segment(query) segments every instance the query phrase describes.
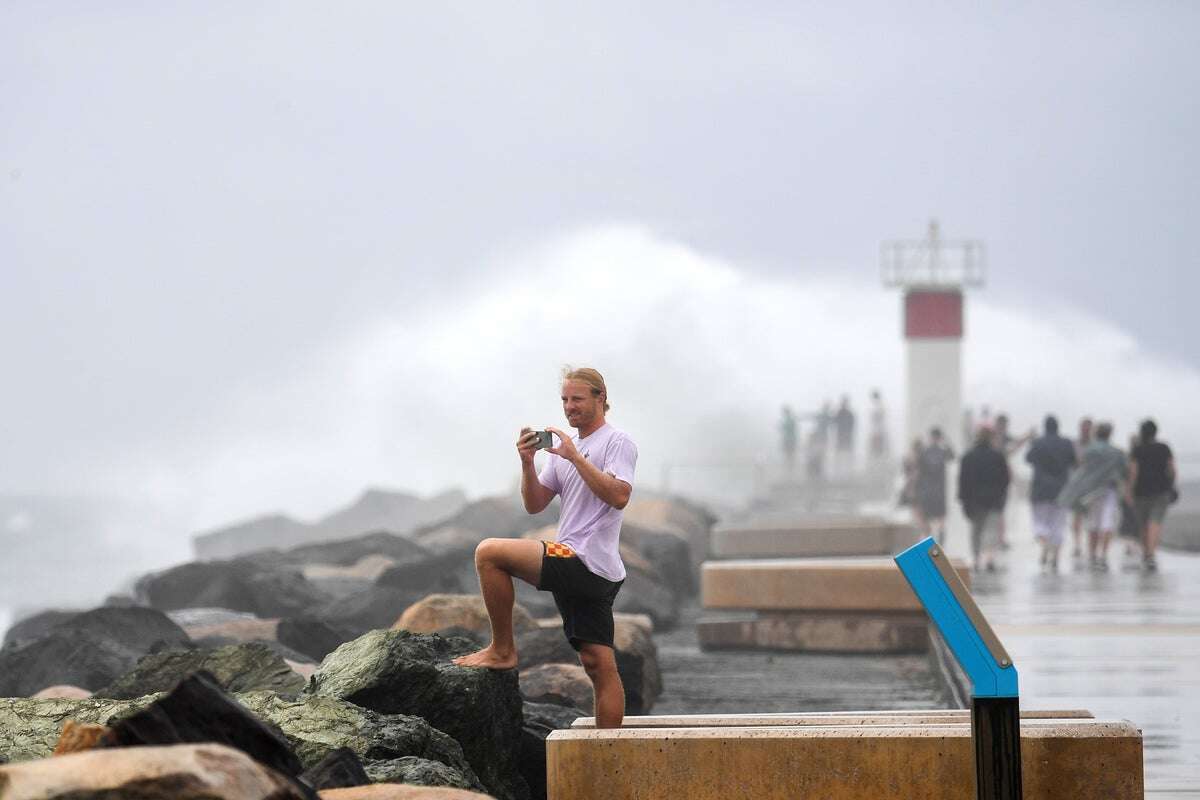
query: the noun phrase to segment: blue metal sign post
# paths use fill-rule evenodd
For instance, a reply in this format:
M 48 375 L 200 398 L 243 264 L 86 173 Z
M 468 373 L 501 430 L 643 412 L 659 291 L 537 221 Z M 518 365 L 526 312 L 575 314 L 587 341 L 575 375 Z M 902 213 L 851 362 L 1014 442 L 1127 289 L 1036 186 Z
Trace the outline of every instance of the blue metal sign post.
M 977 800 L 1022 800 L 1018 678 L 1016 668 L 940 546 L 931 538 L 926 538 L 895 557 L 896 562 L 954 656 L 972 684 L 972 735 L 975 752 Z

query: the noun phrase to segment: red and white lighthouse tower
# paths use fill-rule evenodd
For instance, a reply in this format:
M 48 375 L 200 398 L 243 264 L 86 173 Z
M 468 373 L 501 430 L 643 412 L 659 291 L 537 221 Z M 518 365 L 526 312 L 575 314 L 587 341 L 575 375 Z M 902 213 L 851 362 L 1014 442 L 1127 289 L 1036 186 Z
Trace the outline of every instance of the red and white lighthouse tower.
M 965 240 L 949 241 L 941 240 L 937 221 L 931 221 L 926 239 L 885 241 L 881 247 L 881 268 L 884 285 L 903 289 L 903 327 L 906 344 L 906 445 L 918 436 L 926 441 L 929 430 L 936 425 L 946 438 L 959 453 L 967 443 L 962 442 L 962 364 L 961 345 L 964 332 L 964 289 L 983 286 L 985 276 L 985 252 L 982 242 Z

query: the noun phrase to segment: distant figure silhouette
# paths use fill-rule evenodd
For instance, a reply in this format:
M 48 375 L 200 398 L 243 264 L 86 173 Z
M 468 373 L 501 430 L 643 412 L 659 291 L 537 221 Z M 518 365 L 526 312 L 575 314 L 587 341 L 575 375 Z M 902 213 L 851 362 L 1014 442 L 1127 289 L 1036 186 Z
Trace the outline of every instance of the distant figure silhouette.
M 1170 447 L 1157 439 L 1157 424 L 1152 420 L 1147 419 L 1140 426 L 1140 442 L 1131 454 L 1130 487 L 1128 494 L 1134 506 L 1141 534 L 1143 550 L 1143 568 L 1148 571 L 1156 570 L 1156 552 L 1168 506 L 1177 499 L 1176 470 L 1173 454 Z
M 1090 567 L 1095 571 L 1108 571 L 1107 549 L 1119 522 L 1119 494 L 1126 480 L 1128 467 L 1125 454 L 1109 442 L 1114 427 L 1108 422 L 1100 422 L 1095 429 L 1094 439 L 1084 451 L 1079 468 L 1070 478 L 1057 499 L 1063 507 L 1081 510 L 1086 514 Z
M 995 570 L 994 553 L 999 544 L 999 531 L 1000 519 L 1010 480 L 1010 471 L 1004 455 L 993 446 L 993 431 L 982 425 L 976 433 L 974 446 L 960 460 L 957 496 L 970 523 L 971 545 L 974 569 Z
M 945 444 L 941 428 L 933 427 L 930 431 L 930 444 L 921 449 L 917 457 L 917 467 L 915 489 L 916 506 L 919 510 L 924 536 L 935 536 L 938 544 L 944 544 L 945 534 L 947 464 L 955 458 L 953 450 Z
M 1059 426 L 1056 417 L 1049 415 L 1044 420 L 1042 436 L 1034 440 L 1027 453 L 1025 459 L 1033 468 L 1031 491 L 1034 536 L 1041 545 L 1040 563 L 1044 572 L 1057 573 L 1059 552 L 1064 538 L 1068 512 L 1056 502 L 1059 495 L 1069 479 L 1071 469 L 1078 464 L 1073 443 L 1058 434 Z
M 870 464 L 873 468 L 878 469 L 886 464 L 890 454 L 890 444 L 887 427 L 887 416 L 880 392 L 877 388 L 871 392 L 870 428 L 868 446 L 868 455 Z
M 780 426 L 781 447 L 788 476 L 792 475 L 794 471 L 795 458 L 797 446 L 797 420 L 790 406 L 784 405 L 782 409 Z
M 843 395 L 838 410 L 834 416 L 835 442 L 835 471 L 839 477 L 847 477 L 853 472 L 854 464 L 854 450 L 855 416 L 849 407 L 849 399 L 848 395 Z

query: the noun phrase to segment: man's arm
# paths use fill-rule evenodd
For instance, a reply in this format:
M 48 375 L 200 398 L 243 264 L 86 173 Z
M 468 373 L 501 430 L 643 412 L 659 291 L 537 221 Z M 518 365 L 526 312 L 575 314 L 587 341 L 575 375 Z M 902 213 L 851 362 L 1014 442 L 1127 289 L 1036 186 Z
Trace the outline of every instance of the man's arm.
M 630 484 L 602 471 L 581 455 L 567 435 L 555 428 L 546 428 L 558 436 L 560 443 L 557 448 L 551 448 L 547 451 L 563 458 L 573 465 L 582 479 L 592 492 L 605 503 L 619 510 L 623 510 L 630 500 L 632 489 Z
M 536 438 L 530 428 L 523 428 L 519 435 L 517 447 L 522 467 L 521 491 L 524 507 L 529 514 L 536 514 L 544 510 L 552 500 L 556 492 L 542 484 L 538 478 L 534 463 Z
M 629 501 L 632 489 L 631 485 L 607 473 L 601 471 L 576 452 L 576 457 L 571 462 L 583 480 L 596 496 L 609 505 L 620 510 L 624 509 Z

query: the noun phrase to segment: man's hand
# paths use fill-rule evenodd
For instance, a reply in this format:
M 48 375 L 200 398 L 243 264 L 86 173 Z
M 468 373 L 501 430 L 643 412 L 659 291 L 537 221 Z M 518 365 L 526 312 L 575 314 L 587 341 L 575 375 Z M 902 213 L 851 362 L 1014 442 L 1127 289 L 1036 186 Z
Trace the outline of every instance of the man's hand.
M 522 464 L 532 464 L 536 450 L 537 436 L 535 431 L 528 427 L 523 427 L 520 432 L 516 445 Z
M 561 431 L 551 426 L 546 429 L 559 438 L 560 444 L 554 448 L 548 448 L 547 452 L 557 455 L 574 464 L 579 455 L 578 451 L 575 446 L 570 437 Z

